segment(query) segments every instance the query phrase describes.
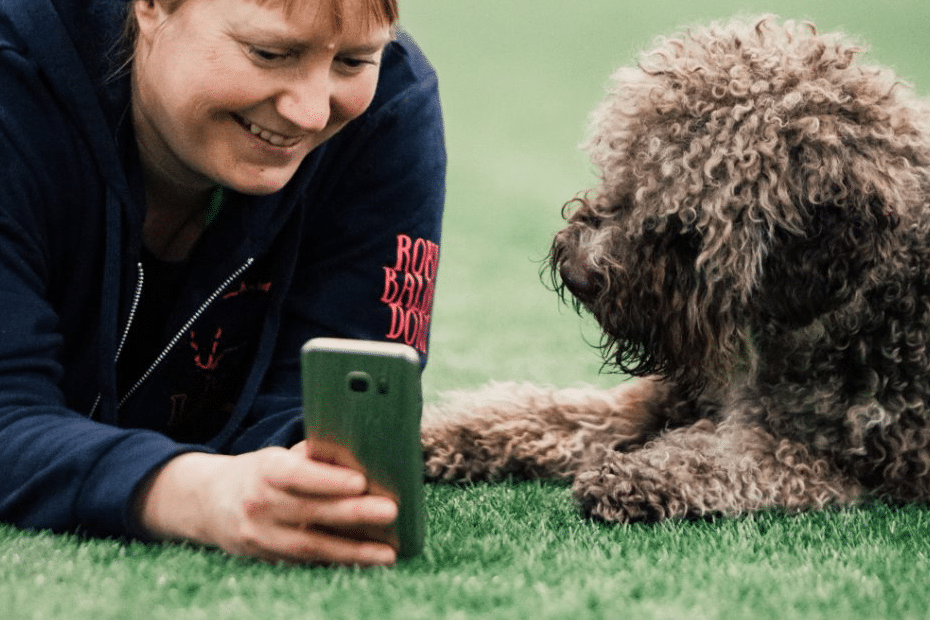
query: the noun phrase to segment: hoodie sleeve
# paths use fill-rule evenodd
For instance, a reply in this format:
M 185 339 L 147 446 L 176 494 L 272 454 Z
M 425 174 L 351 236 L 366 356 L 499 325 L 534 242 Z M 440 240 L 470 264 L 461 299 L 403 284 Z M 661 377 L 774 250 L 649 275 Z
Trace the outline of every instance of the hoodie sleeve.
M 60 357 L 64 343 L 58 327 L 62 320 L 46 297 L 43 255 L 20 218 L 13 216 L 5 203 L 15 199 L 29 205 L 31 198 L 16 192 L 20 174 L 2 176 L 0 190 L 4 202 L 0 207 L 0 448 L 0 521 L 29 528 L 71 531 L 80 528 L 98 535 L 143 536 L 138 530 L 132 503 L 138 486 L 155 469 L 178 453 L 200 448 L 182 446 L 157 433 L 125 430 L 92 421 L 70 407 L 58 385 L 64 372 Z M 13 166 L 13 158 L 6 157 L 3 165 Z
M 156 433 L 124 430 L 87 419 L 88 403 L 74 401 L 61 387 L 68 368 L 78 367 L 88 391 L 93 390 L 97 359 L 64 360 L 79 339 L 90 338 L 99 315 L 100 289 L 100 206 L 103 191 L 86 180 L 99 177 L 88 148 L 57 100 L 45 87 L 47 76 L 21 53 L 17 41 L 6 39 L 0 27 L 0 159 L 4 173 L 0 177 L 0 473 L 0 520 L 22 527 L 70 531 L 80 528 L 98 535 L 139 535 L 132 510 L 135 490 L 151 471 L 186 448 Z
M 440 234 L 445 195 L 446 151 L 436 75 L 414 43 L 403 32 L 385 55 L 379 89 L 371 108 L 342 140 L 336 141 L 315 175 L 323 182 L 312 203 L 305 204 L 301 248 L 284 309 L 275 357 L 251 414 L 252 425 L 235 441 L 234 453 L 270 444 L 291 445 L 304 437 L 300 416 L 300 373 L 298 351 L 310 337 L 323 336 L 403 342 L 415 348 L 426 363 L 439 254 Z

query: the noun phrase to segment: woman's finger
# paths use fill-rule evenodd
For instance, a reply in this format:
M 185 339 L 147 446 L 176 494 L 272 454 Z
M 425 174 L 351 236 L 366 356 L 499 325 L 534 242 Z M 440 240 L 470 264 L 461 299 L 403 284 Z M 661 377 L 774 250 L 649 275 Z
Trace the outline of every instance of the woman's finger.
M 257 557 L 270 562 L 333 564 L 368 566 L 393 564 L 396 560 L 396 551 L 391 545 L 376 541 L 355 539 L 322 530 L 284 527 L 266 529 L 264 539 L 254 541 L 253 546 L 244 554 Z
M 353 496 L 365 493 L 369 483 L 361 472 L 342 466 L 311 460 L 295 451 L 279 449 L 267 452 L 259 465 L 259 474 L 272 486 L 298 495 L 311 496 Z
M 398 512 L 398 505 L 389 498 L 371 495 L 347 497 L 329 496 L 309 496 L 297 495 L 280 490 L 269 490 L 261 503 L 255 502 L 250 508 L 250 518 L 269 521 L 293 527 L 360 528 L 384 529 L 396 520 Z
M 312 437 L 305 441 L 306 454 L 309 459 L 316 461 L 349 468 L 360 472 L 364 472 L 364 468 L 349 448 L 345 446 L 323 439 Z

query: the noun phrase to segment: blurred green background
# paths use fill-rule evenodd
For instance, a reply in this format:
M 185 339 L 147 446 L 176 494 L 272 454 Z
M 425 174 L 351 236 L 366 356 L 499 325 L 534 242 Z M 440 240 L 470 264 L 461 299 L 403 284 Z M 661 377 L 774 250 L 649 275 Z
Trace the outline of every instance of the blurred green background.
M 882 2 L 791 0 L 765 2 L 752 0 L 658 0 L 636 3 L 618 0 L 401 0 L 402 25 L 418 40 L 439 73 L 449 153 L 448 193 L 440 270 L 434 312 L 430 362 L 423 380 L 426 400 L 447 389 L 468 388 L 492 380 L 524 380 L 560 386 L 586 382 L 607 386 L 618 378 L 601 372 L 602 360 L 594 347 L 599 333 L 590 318 L 580 318 L 545 287 L 538 273 L 554 233 L 561 227 L 561 205 L 596 182 L 593 171 L 578 146 L 584 138 L 589 111 L 600 101 L 610 74 L 619 66 L 633 63 L 638 52 L 650 48 L 655 38 L 686 26 L 734 16 L 773 13 L 784 18 L 812 20 L 820 30 L 843 30 L 871 50 L 865 60 L 891 66 L 923 94 L 930 94 L 930 0 L 886 0 Z

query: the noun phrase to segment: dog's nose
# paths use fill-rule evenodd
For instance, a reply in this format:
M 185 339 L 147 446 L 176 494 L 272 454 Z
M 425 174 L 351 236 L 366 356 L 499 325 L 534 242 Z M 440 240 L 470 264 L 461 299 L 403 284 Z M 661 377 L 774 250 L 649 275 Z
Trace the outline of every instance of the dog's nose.
M 563 261 L 560 265 L 559 270 L 562 281 L 572 294 L 580 301 L 585 302 L 593 300 L 596 295 L 596 283 L 590 271 L 585 269 L 570 261 Z

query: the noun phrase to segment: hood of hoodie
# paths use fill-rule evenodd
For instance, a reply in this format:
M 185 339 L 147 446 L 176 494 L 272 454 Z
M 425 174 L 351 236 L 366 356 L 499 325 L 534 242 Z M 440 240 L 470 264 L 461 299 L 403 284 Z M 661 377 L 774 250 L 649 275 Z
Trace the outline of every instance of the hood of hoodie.
M 129 1 L 125 0 L 4 0 L 3 4 L 15 4 L 14 8 L 5 11 L 14 32 L 22 43 L 24 52 L 46 78 L 46 85 L 62 104 L 91 147 L 98 165 L 110 188 L 118 194 L 121 203 L 133 202 L 117 150 L 115 137 L 121 115 L 125 113 L 129 92 L 129 79 L 125 74 L 120 80 L 115 77 L 117 66 L 113 61 Z

